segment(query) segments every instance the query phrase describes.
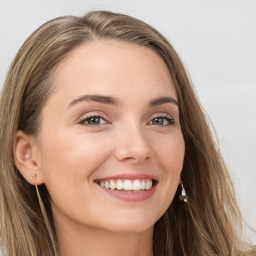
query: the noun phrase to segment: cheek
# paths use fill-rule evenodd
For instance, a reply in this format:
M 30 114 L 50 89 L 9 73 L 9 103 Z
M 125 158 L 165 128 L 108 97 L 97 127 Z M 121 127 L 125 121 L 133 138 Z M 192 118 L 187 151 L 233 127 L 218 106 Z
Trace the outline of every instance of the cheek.
M 174 136 L 169 136 L 173 139 L 166 139 L 161 141 L 161 147 L 159 146 L 156 150 L 158 154 L 157 160 L 158 158 L 158 165 L 161 170 L 161 177 L 162 183 L 158 185 L 161 190 L 162 196 L 158 203 L 160 208 L 161 205 L 163 211 L 160 213 L 162 214 L 165 212 L 171 203 L 177 190 L 178 186 L 180 182 L 180 175 L 182 170 L 184 158 L 185 150 L 185 146 L 183 137 L 181 133 Z
M 45 178 L 44 182 L 50 195 L 52 205 L 54 209 L 55 213 L 61 211 L 70 217 L 79 215 L 79 213 L 84 213 L 88 206 L 87 204 L 92 200 L 96 202 L 97 198 L 93 198 L 95 194 L 91 193 L 94 187 L 92 176 L 96 169 L 104 163 L 109 156 L 110 150 L 104 140 L 91 135 L 87 136 L 83 135 L 79 136 L 74 136 L 70 135 L 65 138 L 60 136 L 56 136 L 49 140 L 44 145 L 44 164 L 42 170 Z M 70 207 L 72 201 L 74 207 Z M 100 146 L 105 143 L 104 147 Z
M 179 174 L 182 170 L 185 152 L 185 145 L 183 137 L 181 132 L 169 136 L 172 138 L 163 139 L 160 144 L 161 145 L 157 147 L 157 151 L 159 162 L 159 163 L 167 173 L 167 174 L 171 175 L 175 175 Z
M 47 187 L 56 187 L 56 183 L 58 183 L 60 187 L 65 185 L 66 189 L 79 186 L 79 184 L 83 183 L 93 174 L 94 170 L 104 162 L 109 156 L 110 150 L 103 140 L 94 136 L 89 135 L 73 136 L 71 135 L 66 137 L 56 136 L 47 142 L 45 144 L 44 149 L 42 169 L 44 173 L 45 181 Z M 105 143 L 104 147 L 100 146 Z

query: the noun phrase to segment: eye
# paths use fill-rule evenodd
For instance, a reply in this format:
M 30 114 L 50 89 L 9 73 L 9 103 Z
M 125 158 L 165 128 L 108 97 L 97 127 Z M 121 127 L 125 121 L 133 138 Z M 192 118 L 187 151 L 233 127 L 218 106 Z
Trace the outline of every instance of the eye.
M 160 116 L 154 117 L 149 123 L 150 125 L 163 126 L 174 125 L 175 123 L 174 119 L 169 115 L 162 115 Z
M 102 116 L 98 115 L 89 115 L 91 116 L 86 115 L 88 116 L 84 116 L 80 119 L 79 124 L 80 124 L 88 126 L 97 126 L 102 125 L 107 123 L 107 122 Z

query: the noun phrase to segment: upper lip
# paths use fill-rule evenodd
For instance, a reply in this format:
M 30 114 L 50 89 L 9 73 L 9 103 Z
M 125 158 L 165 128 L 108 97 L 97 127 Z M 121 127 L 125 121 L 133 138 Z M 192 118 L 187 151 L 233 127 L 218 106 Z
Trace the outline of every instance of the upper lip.
M 102 177 L 98 178 L 94 181 L 103 180 L 124 179 L 124 180 L 127 179 L 131 180 L 142 179 L 149 179 L 153 180 L 158 181 L 158 178 L 156 176 L 148 174 L 142 173 L 124 173 L 126 174 L 121 174 L 117 175 Z

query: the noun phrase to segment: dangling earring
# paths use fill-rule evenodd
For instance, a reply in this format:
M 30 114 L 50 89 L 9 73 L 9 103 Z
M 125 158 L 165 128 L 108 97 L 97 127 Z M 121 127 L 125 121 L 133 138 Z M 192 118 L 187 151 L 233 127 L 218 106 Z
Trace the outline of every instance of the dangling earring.
M 32 179 L 35 180 L 36 180 L 36 174 L 32 174 Z
M 182 181 L 181 182 L 180 184 L 182 189 L 181 194 L 179 197 L 180 201 L 184 201 L 184 203 L 188 203 L 188 198 L 185 191 Z

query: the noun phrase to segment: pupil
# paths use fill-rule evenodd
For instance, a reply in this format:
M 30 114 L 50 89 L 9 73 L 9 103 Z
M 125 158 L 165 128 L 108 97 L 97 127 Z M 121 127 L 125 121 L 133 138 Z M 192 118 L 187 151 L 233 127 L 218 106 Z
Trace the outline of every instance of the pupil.
M 163 123 L 163 119 L 161 118 L 155 118 L 154 120 L 154 124 L 158 125 L 162 125 Z
M 99 117 L 91 117 L 89 120 L 89 124 L 99 124 L 99 120 L 100 121 Z

